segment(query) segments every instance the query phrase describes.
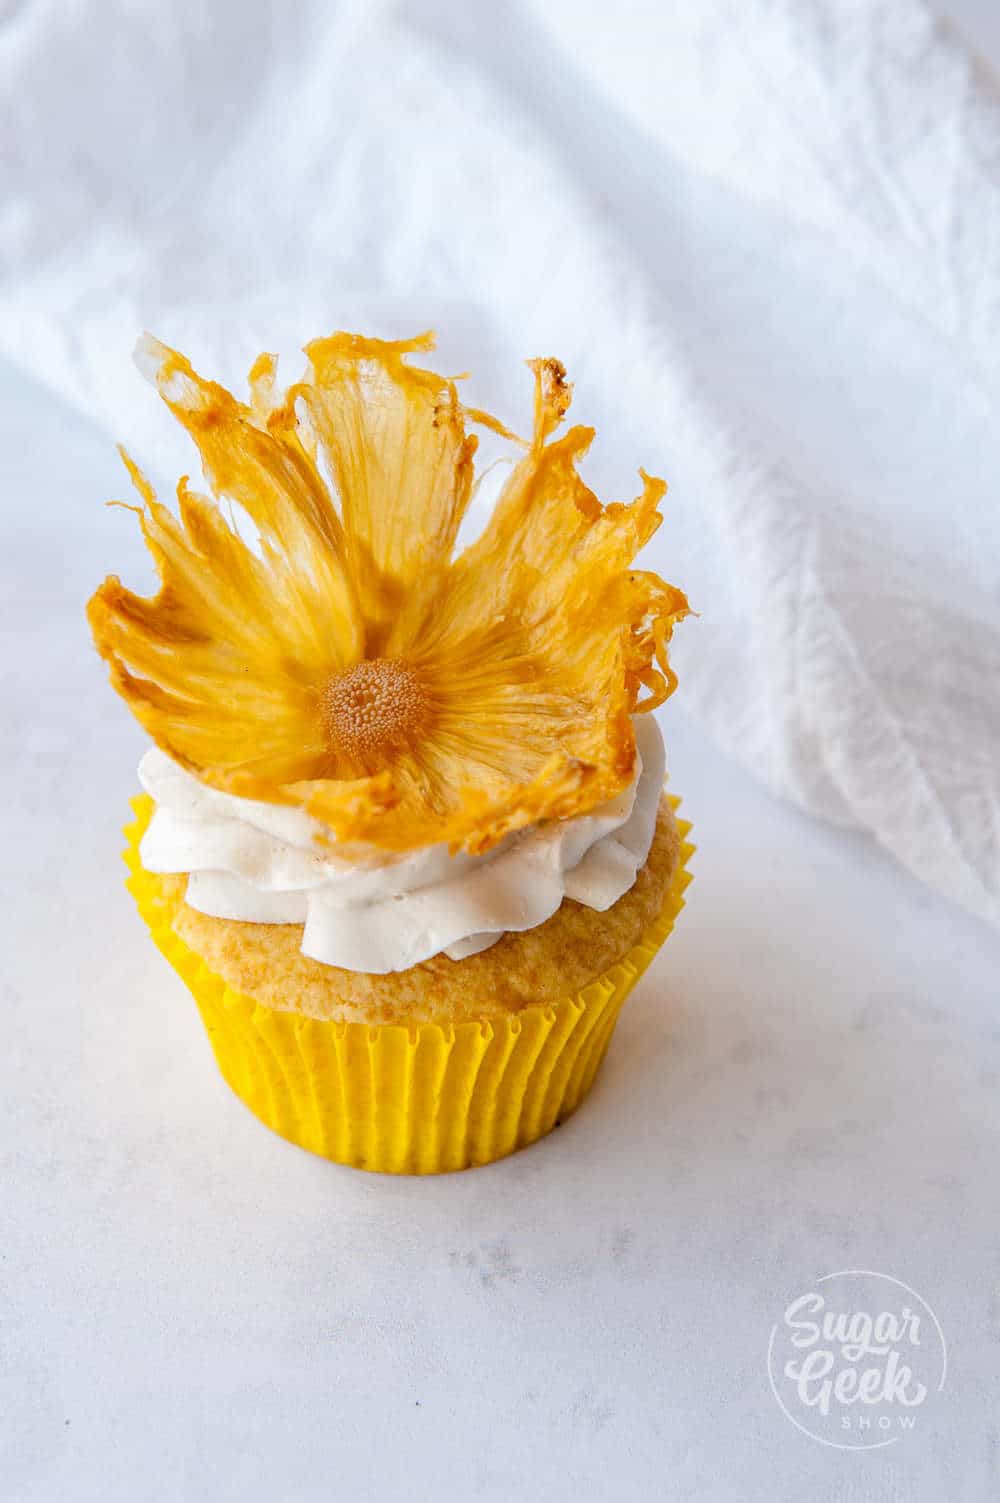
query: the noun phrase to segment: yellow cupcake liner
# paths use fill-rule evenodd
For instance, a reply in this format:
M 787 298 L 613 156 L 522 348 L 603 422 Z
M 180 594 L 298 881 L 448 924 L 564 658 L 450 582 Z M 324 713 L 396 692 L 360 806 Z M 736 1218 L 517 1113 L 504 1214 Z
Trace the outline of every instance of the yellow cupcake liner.
M 159 878 L 143 869 L 137 848 L 152 812 L 153 800 L 144 794 L 130 800 L 137 819 L 125 828 L 127 885 L 155 942 L 194 995 L 224 1080 L 257 1117 L 279 1135 L 329 1160 L 375 1172 L 415 1174 L 447 1172 L 492 1162 L 534 1142 L 568 1117 L 588 1095 L 624 1001 L 672 930 L 691 877 L 685 866 L 694 849 L 687 839 L 691 824 L 678 819 L 682 854 L 660 914 L 625 957 L 575 994 L 516 1013 L 449 1025 L 431 1023 L 374 1025 L 314 1019 L 296 1012 L 275 1010 L 233 990 L 174 932 Z M 669 795 L 675 812 L 680 800 Z

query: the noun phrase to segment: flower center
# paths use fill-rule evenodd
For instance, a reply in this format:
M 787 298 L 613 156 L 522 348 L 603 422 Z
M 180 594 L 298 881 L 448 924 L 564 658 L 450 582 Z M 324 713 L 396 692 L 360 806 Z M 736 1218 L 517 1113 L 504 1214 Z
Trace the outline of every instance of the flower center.
M 400 661 L 376 658 L 362 661 L 331 680 L 324 690 L 321 701 L 324 726 L 332 747 L 342 754 L 362 760 L 372 753 L 408 740 L 421 728 L 427 713 L 427 700 L 419 679 L 411 669 Z

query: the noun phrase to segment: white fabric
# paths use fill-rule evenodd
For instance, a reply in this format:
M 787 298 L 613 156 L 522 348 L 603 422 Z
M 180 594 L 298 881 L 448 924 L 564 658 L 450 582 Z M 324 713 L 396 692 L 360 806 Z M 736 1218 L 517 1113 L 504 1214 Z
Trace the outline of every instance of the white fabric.
M 638 462 L 672 480 L 667 524 L 649 549 L 650 564 L 685 586 L 701 615 L 676 637 L 683 703 L 773 788 L 822 816 L 869 831 L 923 880 L 1000 923 L 1000 501 L 996 400 L 1000 390 L 1000 109 L 990 75 L 919 0 L 703 0 L 698 6 L 551 0 L 509 6 L 349 4 L 37 3 L 7 8 L 0 32 L 0 85 L 9 112 L 0 200 L 0 348 L 124 439 L 164 482 L 192 463 L 127 360 L 141 327 L 184 349 L 207 373 L 235 382 L 260 348 L 288 350 L 337 325 L 392 335 L 437 325 L 446 366 L 475 371 L 469 396 L 524 426 L 528 397 L 520 356 L 559 353 L 577 382 L 577 414 L 598 424 L 601 455 L 592 476 L 604 493 L 621 494 Z

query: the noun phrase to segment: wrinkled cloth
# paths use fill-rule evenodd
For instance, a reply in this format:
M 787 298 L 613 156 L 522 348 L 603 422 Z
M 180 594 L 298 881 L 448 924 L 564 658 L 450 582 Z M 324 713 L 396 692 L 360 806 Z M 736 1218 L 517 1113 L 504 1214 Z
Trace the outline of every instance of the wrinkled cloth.
M 473 371 L 466 396 L 524 429 L 531 397 L 521 358 L 557 353 L 576 382 L 575 416 L 599 427 L 590 478 L 604 497 L 634 495 L 637 464 L 670 479 L 665 524 L 645 555 L 701 612 L 675 636 L 681 702 L 736 759 L 809 812 L 870 833 L 924 882 L 1000 924 L 1000 262 L 1000 105 L 993 76 L 964 39 L 918 0 L 706 0 L 695 6 L 548 0 L 501 7 L 372 3 L 86 4 L 39 0 L 0 9 L 0 81 L 7 115 L 0 201 L 0 351 L 123 441 L 163 484 L 193 461 L 128 360 L 137 333 L 147 327 L 226 384 L 239 382 L 258 350 L 277 349 L 292 380 L 302 342 L 339 326 L 392 337 L 438 327 L 442 368 Z

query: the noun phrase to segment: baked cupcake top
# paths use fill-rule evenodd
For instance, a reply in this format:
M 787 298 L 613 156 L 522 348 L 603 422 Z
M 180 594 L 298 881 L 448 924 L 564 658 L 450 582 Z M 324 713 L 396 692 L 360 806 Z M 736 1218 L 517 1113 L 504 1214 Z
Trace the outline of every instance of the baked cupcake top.
M 596 841 L 628 821 L 641 768 L 633 719 L 661 704 L 675 686 L 666 651 L 673 627 L 689 610 L 683 594 L 653 573 L 632 568 L 635 555 L 659 525 L 664 482 L 642 473 L 642 492 L 633 503 L 602 505 L 577 472 L 594 431 L 577 425 L 558 437 L 573 391 L 556 359 L 529 361 L 535 387 L 533 432 L 528 440 L 459 401 L 456 382 L 411 363 L 407 357 L 433 348 L 433 337 L 390 343 L 341 333 L 308 345 L 306 376 L 283 393 L 275 388 L 276 358 L 262 354 L 251 369 L 247 403 L 198 375 L 183 356 L 146 336 L 136 358 L 197 445 L 212 498 L 178 483 L 176 512 L 160 502 L 134 462 L 121 451 L 142 504 L 134 508 L 160 576 L 159 593 L 144 599 L 109 576 L 88 603 L 90 626 L 113 683 L 165 757 L 143 763 L 158 800 L 208 804 L 210 817 L 258 809 L 230 876 L 251 860 L 298 864 L 297 893 L 319 883 L 300 874 L 311 853 L 329 879 L 338 861 L 417 872 L 401 889 L 433 887 L 418 876 L 439 852 L 452 853 L 452 877 L 470 860 L 510 848 L 514 834 L 572 819 Z M 467 427 L 487 426 L 509 446 L 516 460 L 481 536 L 455 557 L 455 540 L 474 488 L 475 435 Z M 306 917 L 279 904 L 272 922 Z M 178 834 L 160 825 L 160 848 Z M 268 920 L 266 911 L 232 915 Z

